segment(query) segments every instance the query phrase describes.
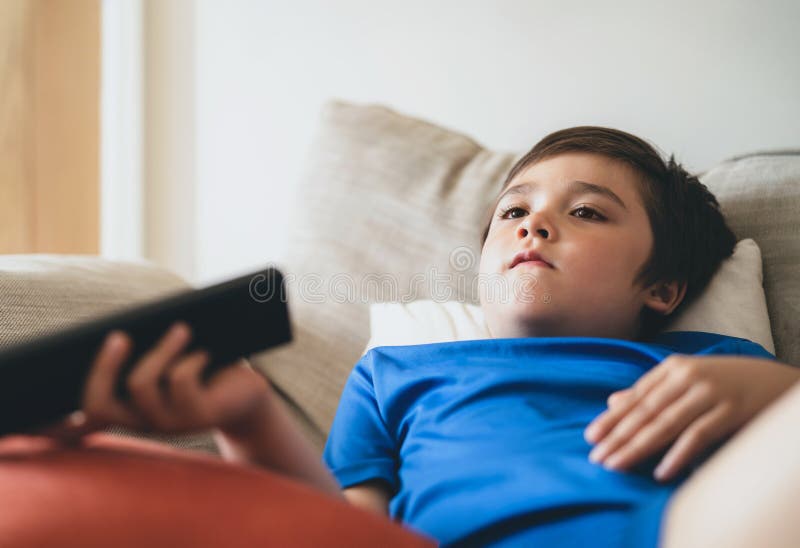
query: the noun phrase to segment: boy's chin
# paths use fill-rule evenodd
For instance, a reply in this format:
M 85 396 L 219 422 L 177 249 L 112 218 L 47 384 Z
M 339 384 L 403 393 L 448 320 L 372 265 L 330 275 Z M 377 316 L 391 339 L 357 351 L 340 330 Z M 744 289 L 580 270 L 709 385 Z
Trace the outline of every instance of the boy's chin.
M 552 307 L 548 309 L 545 303 L 525 303 L 515 302 L 502 305 L 495 304 L 490 311 L 484 305 L 484 313 L 489 330 L 495 338 L 546 336 L 553 334 L 560 334 L 565 326 L 553 312 Z

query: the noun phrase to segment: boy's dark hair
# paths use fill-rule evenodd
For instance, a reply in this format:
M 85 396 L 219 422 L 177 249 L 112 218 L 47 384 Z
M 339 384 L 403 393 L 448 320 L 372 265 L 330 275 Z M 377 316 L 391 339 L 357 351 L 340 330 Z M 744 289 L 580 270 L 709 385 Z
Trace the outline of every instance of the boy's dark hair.
M 641 283 L 645 286 L 658 282 L 678 281 L 686 284 L 686 292 L 682 301 L 670 316 L 664 316 L 644 307 L 640 319 L 640 329 L 637 340 L 648 340 L 666 326 L 671 317 L 687 307 L 705 288 L 722 261 L 733 253 L 737 238 L 728 226 L 715 197 L 696 177 L 690 174 L 671 156 L 666 162 L 655 148 L 640 138 L 620 130 L 591 126 L 580 126 L 566 129 L 549 134 L 540 141 L 512 167 L 501 188 L 501 192 L 515 176 L 532 164 L 560 154 L 574 152 L 594 153 L 623 162 L 633 168 L 641 177 L 640 191 L 654 237 L 653 251 L 634 280 L 634 284 Z M 487 213 L 481 243 L 482 248 L 487 238 L 494 210 L 493 206 Z

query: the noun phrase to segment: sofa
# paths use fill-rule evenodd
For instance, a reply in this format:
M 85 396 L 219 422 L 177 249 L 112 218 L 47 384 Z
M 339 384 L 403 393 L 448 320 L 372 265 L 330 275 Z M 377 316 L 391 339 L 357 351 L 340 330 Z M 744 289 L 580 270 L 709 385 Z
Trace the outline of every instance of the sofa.
M 476 303 L 467 289 L 476 275 L 481 220 L 509 168 L 524 151 L 492 151 L 464 134 L 380 106 L 331 101 L 321 111 L 318 131 L 309 151 L 303 175 L 296 188 L 286 238 L 291 254 L 272 263 L 285 273 L 294 338 L 290 344 L 250 357 L 250 362 L 268 376 L 308 437 L 321 451 L 348 373 L 370 343 L 370 306 L 383 301 L 441 299 Z M 764 291 L 776 357 L 782 361 L 800 367 L 800 150 L 775 150 L 750 153 L 725 160 L 701 174 L 701 180 L 716 195 L 738 239 L 750 238 L 758 244 L 762 259 Z M 33 255 L 0 255 L 0 347 L 139 302 L 191 287 L 185 280 L 150 262 L 113 261 L 93 256 Z M 111 434 L 134 435 L 192 451 L 192 458 L 213 458 L 217 450 L 209 433 L 164 436 L 114 429 Z M 442 274 L 439 286 L 415 283 L 421 275 Z M 310 279 L 322 282 L 312 292 Z M 531 135 L 531 145 L 541 136 Z

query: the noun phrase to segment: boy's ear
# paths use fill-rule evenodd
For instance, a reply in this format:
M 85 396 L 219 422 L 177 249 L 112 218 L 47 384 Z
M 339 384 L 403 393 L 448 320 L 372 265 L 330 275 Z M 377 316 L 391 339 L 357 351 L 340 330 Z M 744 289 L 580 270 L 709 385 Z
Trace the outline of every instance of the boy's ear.
M 681 283 L 676 280 L 671 282 L 659 282 L 654 284 L 647 288 L 645 295 L 644 305 L 656 312 L 663 315 L 669 315 L 678 306 L 685 296 L 687 286 L 686 282 Z

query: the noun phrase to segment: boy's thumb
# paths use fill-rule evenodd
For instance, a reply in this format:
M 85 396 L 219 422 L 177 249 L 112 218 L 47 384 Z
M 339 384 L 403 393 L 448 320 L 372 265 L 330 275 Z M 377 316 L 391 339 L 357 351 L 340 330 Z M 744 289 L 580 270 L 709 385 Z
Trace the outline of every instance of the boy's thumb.
M 35 431 L 34 434 L 53 438 L 61 442 L 66 445 L 74 445 L 80 442 L 83 436 L 98 429 L 100 425 L 90 422 L 83 411 L 76 411 L 57 423 L 46 426 Z

